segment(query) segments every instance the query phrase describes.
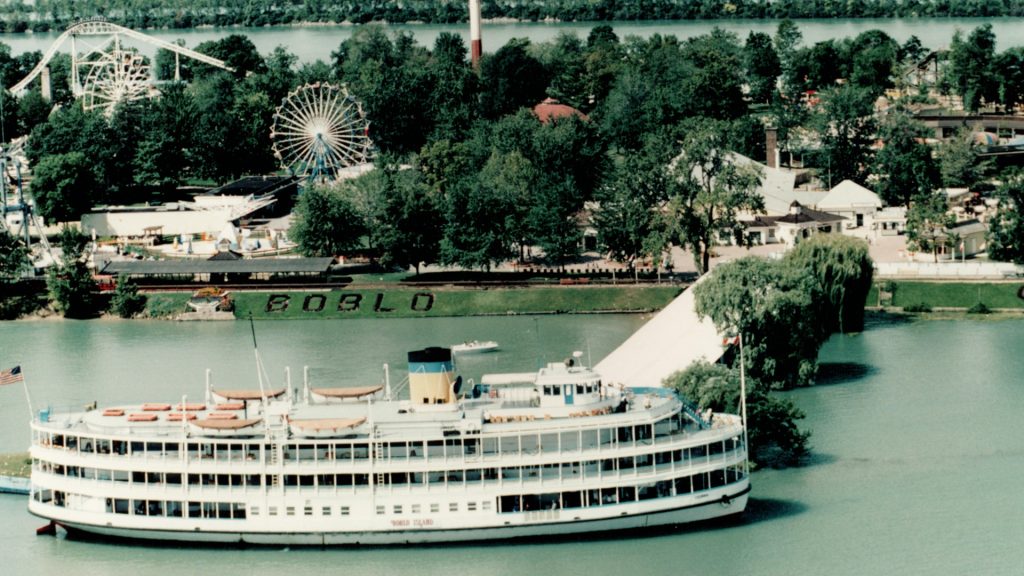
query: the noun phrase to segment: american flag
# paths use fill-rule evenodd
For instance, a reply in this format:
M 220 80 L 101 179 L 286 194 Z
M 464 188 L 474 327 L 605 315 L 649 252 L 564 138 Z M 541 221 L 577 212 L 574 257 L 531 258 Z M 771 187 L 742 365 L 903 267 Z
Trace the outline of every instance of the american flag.
M 13 368 L 0 372 L 0 385 L 8 385 L 25 381 L 20 366 L 15 366 Z

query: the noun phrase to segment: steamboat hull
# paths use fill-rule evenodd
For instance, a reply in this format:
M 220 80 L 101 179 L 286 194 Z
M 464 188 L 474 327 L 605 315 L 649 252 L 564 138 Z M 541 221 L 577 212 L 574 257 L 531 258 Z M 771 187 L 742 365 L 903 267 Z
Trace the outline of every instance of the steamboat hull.
M 87 522 L 67 520 L 54 520 L 72 535 L 88 539 L 103 538 L 148 542 L 174 542 L 190 544 L 235 544 L 265 546 L 337 546 L 429 544 L 505 540 L 528 540 L 536 538 L 567 538 L 587 534 L 651 531 L 710 521 L 742 514 L 747 504 L 750 487 L 740 491 L 672 509 L 636 513 L 622 512 L 620 516 L 586 519 L 572 510 L 536 511 L 533 516 L 541 520 L 528 520 L 516 525 L 499 525 L 446 529 L 442 528 L 376 531 L 298 532 L 262 531 L 258 532 L 131 528 L 91 524 Z

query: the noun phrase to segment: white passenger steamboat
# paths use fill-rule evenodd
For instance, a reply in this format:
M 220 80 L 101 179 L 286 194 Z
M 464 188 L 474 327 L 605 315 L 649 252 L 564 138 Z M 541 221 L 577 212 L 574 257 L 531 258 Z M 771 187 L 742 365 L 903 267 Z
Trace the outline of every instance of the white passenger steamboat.
M 393 399 L 386 372 L 382 385 L 358 388 L 320 388 L 303 378 L 302 388 L 235 390 L 212 389 L 208 376 L 204 402 L 152 403 L 65 414 L 42 413 L 32 424 L 30 512 L 74 533 L 168 541 L 324 545 L 418 543 L 535 537 L 674 525 L 742 513 L 750 490 L 744 429 L 738 415 L 699 413 L 669 390 L 630 388 L 603 381 L 599 374 L 573 359 L 547 365 L 536 373 L 489 375 L 473 386 L 455 377 L 450 349 L 429 348 L 409 353 L 408 399 Z

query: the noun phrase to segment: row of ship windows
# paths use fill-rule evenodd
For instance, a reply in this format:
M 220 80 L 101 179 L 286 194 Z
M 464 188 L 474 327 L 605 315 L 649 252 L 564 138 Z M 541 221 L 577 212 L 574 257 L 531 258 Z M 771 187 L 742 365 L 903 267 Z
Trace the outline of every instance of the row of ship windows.
M 742 466 L 731 466 L 726 468 L 667 480 L 637 485 L 574 491 L 538 493 L 502 496 L 498 500 L 498 512 L 503 513 L 525 512 L 568 508 L 577 508 L 619 504 L 688 494 L 721 487 L 741 481 L 746 476 Z
M 246 509 L 244 504 L 239 502 L 223 502 L 175 501 L 113 498 L 105 498 L 105 509 L 106 513 L 142 516 L 237 519 L 246 519 Z M 37 501 L 59 507 L 78 508 L 88 508 L 88 502 L 93 501 L 92 497 L 56 490 L 40 490 L 33 493 L 33 498 Z
M 683 429 L 688 419 L 680 412 L 654 424 L 599 429 L 489 437 L 453 438 L 441 440 L 368 443 L 364 442 L 290 442 L 282 445 L 282 458 L 287 461 L 356 460 L 374 458 L 380 460 L 427 458 L 449 458 L 480 455 L 510 455 L 567 452 L 599 448 L 614 448 L 626 445 L 651 445 L 656 438 L 671 436 Z M 182 449 L 182 442 L 112 440 L 39 431 L 36 441 L 40 446 L 55 447 L 87 454 L 140 455 L 178 458 Z M 259 460 L 263 456 L 272 461 L 275 447 L 266 445 L 262 440 L 250 442 L 186 442 L 185 447 L 188 457 L 194 459 L 210 458 L 221 461 Z
M 170 500 L 105 498 L 105 512 L 111 514 L 181 518 L 226 519 L 244 519 L 248 516 L 244 503 L 234 502 L 184 501 Z M 60 507 L 75 507 L 75 501 L 87 502 L 92 498 L 56 490 L 40 490 L 33 493 L 33 498 L 40 502 Z M 300 508 L 293 506 L 267 506 L 266 516 L 296 516 L 300 512 L 305 516 L 313 516 L 315 512 L 322 516 L 333 516 L 334 506 L 313 506 L 308 504 Z M 405 505 L 399 504 L 392 505 L 390 509 L 392 514 L 401 515 L 405 510 L 414 515 L 426 512 L 433 514 L 439 513 L 443 507 L 437 502 L 425 506 L 418 504 Z M 492 503 L 488 501 L 470 501 L 465 503 L 465 509 L 469 512 L 492 510 Z M 349 516 L 351 512 L 350 506 L 337 506 L 338 516 Z M 460 502 L 449 502 L 447 508 L 449 512 L 458 513 L 460 509 Z M 249 506 L 248 515 L 257 516 L 261 514 L 260 506 Z M 389 512 L 386 505 L 376 505 L 376 513 L 381 516 Z
M 390 472 L 377 474 L 377 483 L 381 485 L 438 484 L 504 480 L 509 481 L 540 478 L 544 480 L 574 480 L 597 477 L 624 471 L 632 471 L 636 473 L 657 473 L 659 468 L 676 464 L 690 465 L 697 461 L 707 461 L 713 454 L 703 446 L 635 456 L 528 466 L 518 466 L 457 470 L 438 470 L 423 472 Z M 182 484 L 216 486 L 273 486 L 277 477 L 286 486 L 351 486 L 370 485 L 370 475 L 366 473 L 324 474 L 289 474 L 279 475 L 241 474 L 169 473 L 115 470 L 62 465 L 36 459 L 33 467 L 40 472 L 99 481 L 131 482 L 142 485 Z M 739 447 L 738 443 L 730 443 L 731 451 Z
M 688 494 L 716 488 L 741 481 L 746 476 L 742 466 L 731 466 L 722 469 L 661 481 L 635 485 L 574 491 L 552 492 L 500 496 L 497 500 L 499 513 L 508 513 L 591 507 L 627 503 Z M 237 502 L 212 502 L 105 498 L 106 513 L 156 517 L 220 519 L 246 519 L 247 513 L 245 504 Z M 35 500 L 61 507 L 70 506 L 76 495 L 54 490 L 39 490 L 32 495 Z M 407 508 L 410 515 L 422 514 L 427 510 L 421 504 L 393 504 L 390 509 L 391 514 L 402 515 Z M 318 506 L 306 505 L 300 509 L 303 516 L 312 516 L 316 511 L 322 516 L 332 516 L 333 506 Z M 297 516 L 296 506 L 267 506 L 267 516 L 278 516 L 280 511 L 286 516 Z M 491 511 L 491 501 L 471 501 L 466 503 L 466 512 Z M 459 502 L 449 502 L 447 511 L 455 513 L 461 511 Z M 338 516 L 350 516 L 350 506 L 338 506 Z M 377 504 L 376 515 L 385 515 L 389 511 L 387 505 Z M 440 503 L 430 503 L 428 510 L 432 514 L 441 512 Z M 254 516 L 261 515 L 259 506 L 251 506 L 248 513 Z

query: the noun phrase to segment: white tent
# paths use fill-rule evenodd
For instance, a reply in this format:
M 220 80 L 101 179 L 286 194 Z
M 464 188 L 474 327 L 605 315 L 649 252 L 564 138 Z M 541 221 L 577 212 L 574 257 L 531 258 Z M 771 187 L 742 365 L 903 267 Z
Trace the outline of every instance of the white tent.
M 863 212 L 865 208 L 873 211 L 882 208 L 882 201 L 876 193 L 850 180 L 844 180 L 830 190 L 828 194 L 817 204 L 816 209 L 820 211 L 825 211 L 834 213 L 853 212 Z
M 709 318 L 698 318 L 695 308 L 695 300 L 691 286 L 594 367 L 605 382 L 633 387 L 661 387 L 663 379 L 701 359 L 715 363 L 724 354 L 723 339 Z

